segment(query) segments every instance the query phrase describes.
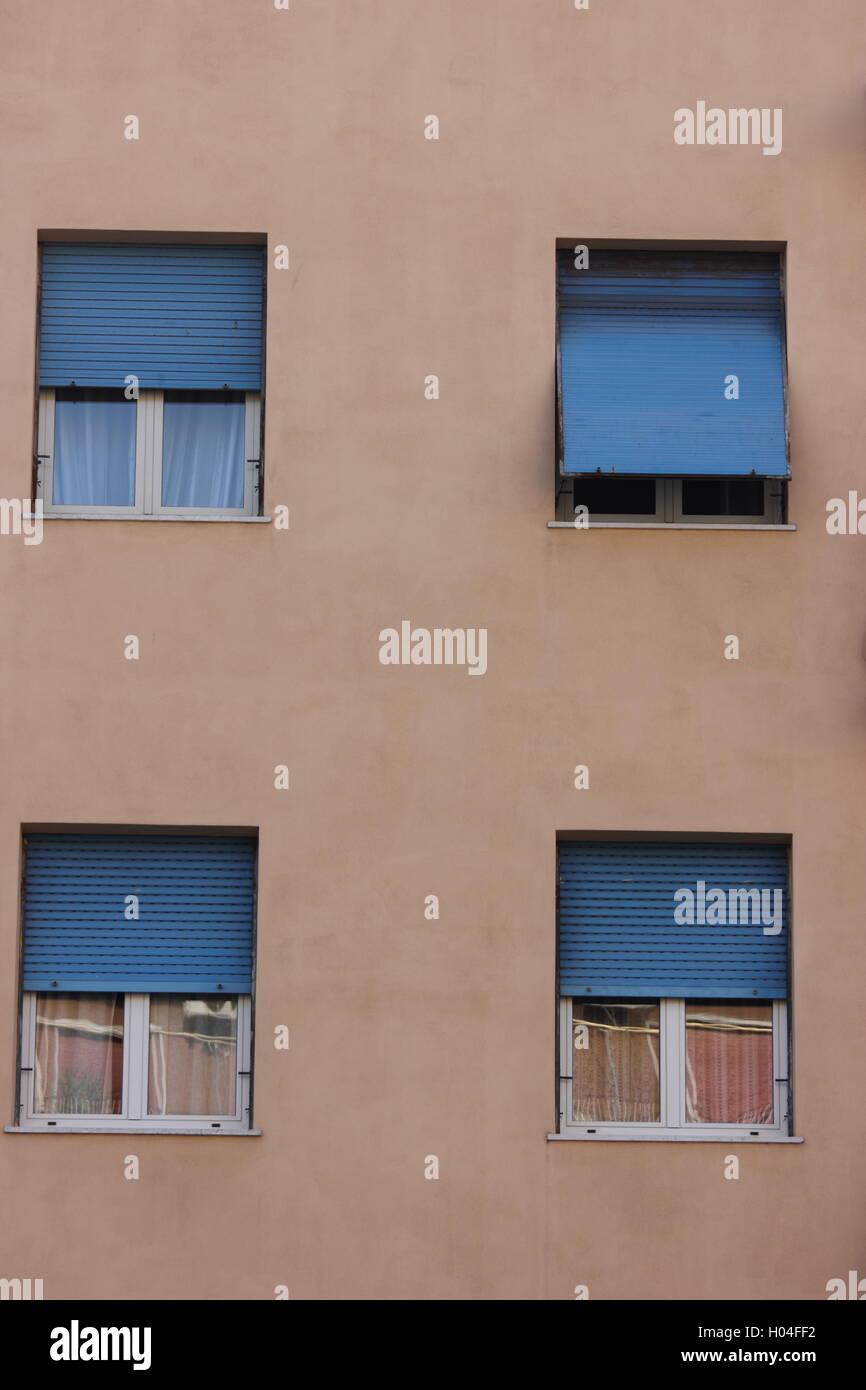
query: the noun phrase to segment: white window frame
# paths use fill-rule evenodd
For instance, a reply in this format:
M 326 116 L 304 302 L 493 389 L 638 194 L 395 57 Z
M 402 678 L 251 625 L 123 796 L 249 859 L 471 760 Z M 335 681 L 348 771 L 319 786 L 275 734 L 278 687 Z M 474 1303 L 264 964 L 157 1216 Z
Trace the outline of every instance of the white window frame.
M 238 508 L 168 507 L 161 505 L 163 452 L 162 443 L 163 412 L 165 391 L 141 389 L 137 400 L 136 425 L 135 498 L 133 505 L 126 507 L 53 503 L 53 479 L 55 388 L 41 388 L 39 394 L 36 497 L 42 499 L 44 515 L 108 518 L 123 518 L 147 516 L 195 519 L 229 518 L 258 515 L 260 486 L 261 394 L 256 391 L 245 391 L 244 474 L 244 504 Z
M 582 1139 L 715 1140 L 733 1142 L 782 1140 L 790 1136 L 790 1090 L 788 1054 L 787 1007 L 784 1000 L 773 1000 L 774 1117 L 772 1124 L 754 1125 L 693 1123 L 687 1120 L 686 1053 L 686 1000 L 682 998 L 645 999 L 647 1005 L 658 1001 L 660 1008 L 659 1052 L 660 1080 L 660 1121 L 643 1123 L 604 1121 L 578 1123 L 571 1120 L 572 1109 L 573 1056 L 572 997 L 560 999 L 560 1136 Z M 749 1004 L 749 999 L 730 999 L 729 1004 Z
M 95 1114 L 81 1115 L 35 1113 L 36 1007 L 37 992 L 26 992 L 23 996 L 19 1103 L 21 1128 L 49 1132 L 140 1129 L 143 1133 L 157 1131 L 223 1133 L 244 1133 L 250 1130 L 251 996 L 225 996 L 238 998 L 238 1013 L 236 1109 L 234 1115 L 151 1115 L 147 1113 L 149 1011 L 150 993 L 126 993 L 124 997 L 123 1072 L 122 1114 L 118 1115 Z M 186 997 L 198 997 L 191 990 Z
M 764 509 L 760 515 L 716 514 L 703 515 L 692 513 L 684 515 L 682 511 L 682 480 L 677 478 L 654 477 L 655 487 L 655 512 L 637 513 L 618 512 L 614 513 L 590 512 L 588 520 L 590 525 L 645 524 L 649 525 L 668 524 L 705 526 L 782 525 L 782 512 L 783 490 L 781 486 L 787 479 L 764 479 Z M 556 510 L 556 520 L 574 522 L 574 488 L 578 480 L 575 475 L 562 475 Z M 742 477 L 733 475 L 723 481 L 740 481 Z M 616 481 L 615 475 L 606 475 L 610 481 Z M 597 475 L 585 475 L 591 479 Z

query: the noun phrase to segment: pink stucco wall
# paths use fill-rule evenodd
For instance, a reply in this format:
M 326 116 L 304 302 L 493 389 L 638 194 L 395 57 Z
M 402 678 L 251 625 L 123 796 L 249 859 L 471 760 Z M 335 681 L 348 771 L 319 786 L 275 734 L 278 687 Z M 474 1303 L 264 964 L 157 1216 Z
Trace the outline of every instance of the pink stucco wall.
M 866 538 L 826 535 L 825 501 L 863 484 L 863 31 L 859 0 L 730 0 L 595 0 L 581 13 L 566 0 L 294 0 L 286 13 L 264 0 L 73 0 L 26 6 L 2 0 L 4 173 L 0 395 L 3 496 L 30 496 L 38 232 L 260 233 L 290 248 L 291 269 L 268 274 L 265 510 L 288 504 L 292 526 L 47 520 L 41 547 L 0 536 L 0 1109 L 14 1121 L 21 825 L 256 826 L 260 830 L 255 1117 L 260 1139 L 0 1134 L 5 1230 L 0 1274 L 44 1277 L 46 1298 L 268 1299 L 284 1283 L 295 1299 L 568 1299 L 580 1283 L 597 1299 L 823 1298 L 827 1279 L 864 1264 L 865 859 L 862 805 L 866 756 Z M 547 1144 L 554 1121 L 555 833 L 581 830 L 768 833 L 792 835 L 794 1094 L 799 1144 L 742 1148 L 740 1181 L 723 1179 L 724 1144 Z M 557 237 L 786 243 L 794 532 L 552 531 L 554 250 Z M 672 112 L 696 102 L 784 108 L 784 152 L 675 146 Z M 489 671 L 380 666 L 377 633 L 407 617 L 419 626 L 486 626 Z M 574 764 L 591 766 L 591 791 L 574 791 Z M 291 790 L 273 790 L 277 763 L 291 766 Z M 122 659 L 128 633 L 140 635 L 141 660 Z M 723 639 L 738 634 L 742 659 L 723 660 Z M 441 399 L 424 400 L 424 376 L 440 375 Z M 271 1046 L 278 1023 L 292 1030 L 288 1053 Z M 141 1179 L 124 1180 L 123 1158 L 139 1155 Z M 442 918 L 424 920 L 424 896 L 436 893 Z M 422 138 L 429 113 L 442 122 L 438 143 Z M 129 113 L 140 117 L 140 141 L 122 138 Z M 439 1156 L 440 1180 L 424 1180 L 427 1154 Z

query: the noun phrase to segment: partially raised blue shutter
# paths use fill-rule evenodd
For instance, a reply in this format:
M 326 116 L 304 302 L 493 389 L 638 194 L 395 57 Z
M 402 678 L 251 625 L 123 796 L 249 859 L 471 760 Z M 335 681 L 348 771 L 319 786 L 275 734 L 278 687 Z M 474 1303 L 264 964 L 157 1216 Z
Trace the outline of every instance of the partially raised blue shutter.
M 250 994 L 252 978 L 253 900 L 256 841 L 241 837 L 193 836 L 58 835 L 32 834 L 26 840 L 23 988 L 29 990 Z M 128 898 L 137 898 L 138 919 L 126 920 Z
M 141 388 L 257 390 L 261 388 L 264 260 L 261 246 L 88 243 L 45 243 L 42 248 L 39 366 L 39 385 L 124 387 L 126 376 L 135 375 Z
M 695 843 L 628 843 L 564 842 L 559 845 L 559 966 L 561 994 L 576 996 L 770 999 L 787 997 L 788 907 L 786 847 L 778 845 Z M 694 896 L 694 923 L 676 921 L 677 907 L 682 917 L 688 910 L 688 900 L 677 892 L 689 889 Z M 724 925 L 712 925 L 705 920 L 721 913 L 721 901 L 715 889 L 725 895 Z
M 589 251 L 590 268 L 575 270 L 573 253 L 558 254 L 559 407 L 561 426 L 561 468 L 563 472 L 629 475 L 786 477 L 788 473 L 784 393 L 784 337 L 778 256 L 766 254 Z

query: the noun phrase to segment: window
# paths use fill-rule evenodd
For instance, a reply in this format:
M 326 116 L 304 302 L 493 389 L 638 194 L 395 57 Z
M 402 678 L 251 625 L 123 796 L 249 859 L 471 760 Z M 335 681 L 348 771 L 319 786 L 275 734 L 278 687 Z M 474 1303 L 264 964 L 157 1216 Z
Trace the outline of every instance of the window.
M 232 836 L 33 835 L 26 839 L 20 1110 L 21 1127 L 43 1130 L 120 1128 L 241 1132 L 249 1130 L 254 840 Z
M 572 521 L 577 507 L 587 507 L 589 524 L 633 522 L 712 524 L 783 524 L 785 517 L 788 458 L 786 422 L 784 326 L 779 255 L 768 253 L 589 250 L 587 256 L 558 252 L 558 449 L 557 518 Z
M 787 853 L 783 845 L 697 842 L 679 843 L 564 841 L 559 847 L 560 1134 L 573 1138 L 775 1139 L 789 1135 Z
M 261 424 L 263 256 L 260 246 L 224 246 L 46 243 L 42 249 L 39 363 L 39 418 L 37 490 L 47 514 L 111 516 L 238 516 L 258 514 L 261 485 Z
M 588 509 L 582 515 L 595 525 L 614 525 L 618 523 L 745 524 L 780 525 L 785 523 L 786 485 L 783 481 L 759 479 L 643 479 L 579 476 L 561 478 L 556 519 L 573 523 L 579 506 Z
M 661 1133 L 679 1131 L 682 1137 L 712 1135 L 722 1127 L 737 1127 L 752 1139 L 786 1132 L 781 1123 L 787 1112 L 787 1083 L 777 1079 L 776 1052 L 782 1052 L 778 1065 L 784 1067 L 785 1003 L 763 1000 L 748 1001 L 567 999 L 563 1000 L 562 1030 L 571 1047 L 571 1072 L 565 1079 L 564 1129 L 586 1137 L 607 1133 L 616 1125 L 626 1133 L 638 1126 L 657 1126 Z

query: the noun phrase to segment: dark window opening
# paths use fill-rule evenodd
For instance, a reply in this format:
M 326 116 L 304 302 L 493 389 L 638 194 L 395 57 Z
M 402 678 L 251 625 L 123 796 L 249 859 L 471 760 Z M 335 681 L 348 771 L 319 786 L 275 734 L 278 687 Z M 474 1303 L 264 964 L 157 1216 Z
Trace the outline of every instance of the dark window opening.
M 688 478 L 682 480 L 682 515 L 714 515 L 759 516 L 764 513 L 764 483 L 762 479 L 747 479 L 713 480 Z
M 587 507 L 591 519 L 594 514 L 617 514 L 654 515 L 656 510 L 656 483 L 654 478 L 614 479 L 607 477 L 591 478 L 575 477 L 573 488 L 573 502 L 575 507 L 582 505 Z

